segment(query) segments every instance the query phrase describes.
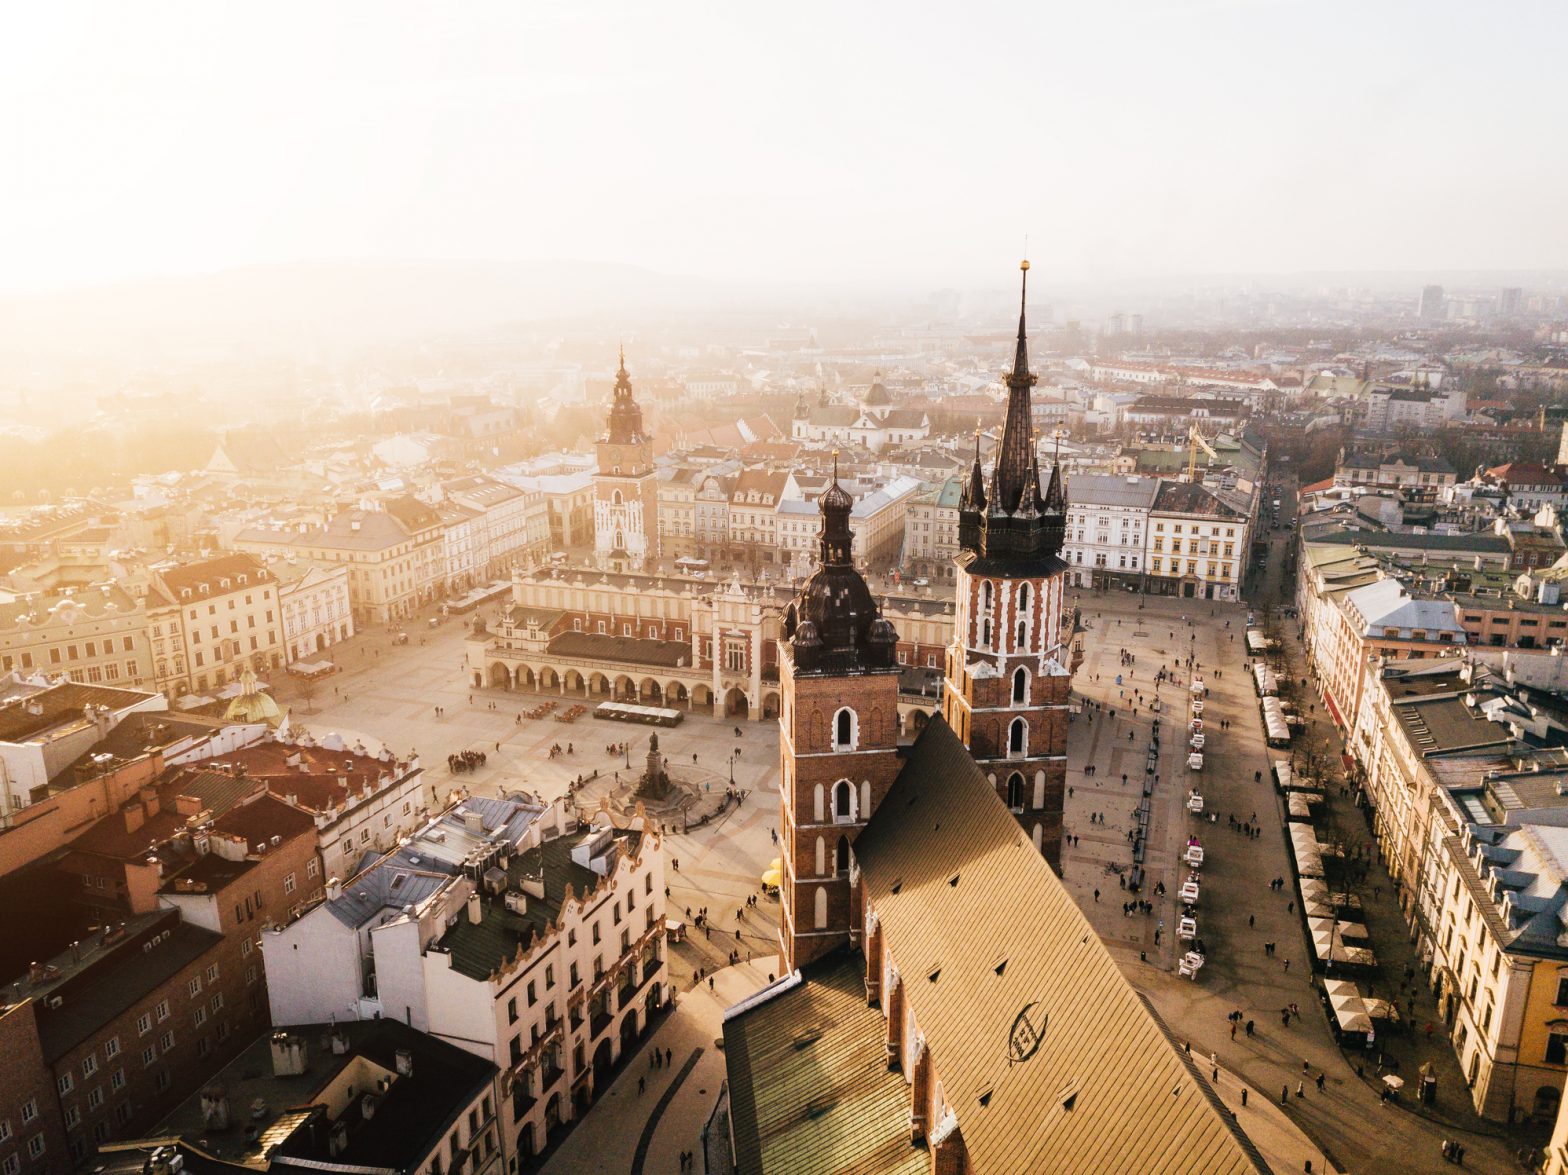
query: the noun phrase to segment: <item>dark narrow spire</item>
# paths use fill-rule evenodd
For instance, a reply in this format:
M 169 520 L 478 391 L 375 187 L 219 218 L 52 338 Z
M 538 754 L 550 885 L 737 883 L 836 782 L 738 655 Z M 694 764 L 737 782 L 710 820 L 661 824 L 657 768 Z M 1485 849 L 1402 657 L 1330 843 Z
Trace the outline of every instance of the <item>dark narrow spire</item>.
M 980 447 L 981 430 L 978 423 L 975 430 L 975 451 L 973 461 L 967 482 L 962 492 L 960 504 L 961 508 L 979 511 L 985 508 L 986 498 L 984 483 L 984 474 L 981 462 Z
M 1030 464 L 1031 405 L 1030 390 L 1037 378 L 1029 371 L 1026 330 L 1027 275 L 1030 263 L 1026 260 L 1021 263 L 1022 278 L 1019 326 L 1014 366 L 1006 381 L 1009 389 L 1008 409 L 993 479 L 992 507 L 1010 513 L 1018 508 L 1027 484 Z

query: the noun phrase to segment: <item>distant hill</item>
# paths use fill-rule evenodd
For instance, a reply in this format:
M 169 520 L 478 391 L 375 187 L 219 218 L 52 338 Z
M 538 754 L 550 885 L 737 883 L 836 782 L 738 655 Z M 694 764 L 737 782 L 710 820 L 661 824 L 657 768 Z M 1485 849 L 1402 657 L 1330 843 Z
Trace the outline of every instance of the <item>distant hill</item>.
M 636 266 L 565 261 L 505 262 L 411 261 L 322 263 L 257 267 L 25 297 L 0 297 L 0 356 L 48 355 L 59 351 L 112 353 L 131 346 L 144 355 L 164 351 L 172 354 L 252 352 L 317 345 L 341 348 L 527 319 L 623 315 L 655 309 L 681 311 L 722 303 L 734 292 L 709 282 L 657 273 Z

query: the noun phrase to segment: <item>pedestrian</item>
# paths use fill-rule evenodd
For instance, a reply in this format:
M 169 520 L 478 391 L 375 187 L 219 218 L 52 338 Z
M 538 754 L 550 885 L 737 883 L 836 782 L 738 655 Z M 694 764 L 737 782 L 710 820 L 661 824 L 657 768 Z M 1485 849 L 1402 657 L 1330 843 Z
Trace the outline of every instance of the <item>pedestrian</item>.
M 1287 957 L 1284 961 L 1284 971 L 1288 973 L 1290 966 L 1290 961 Z
M 638 1082 L 638 1094 L 640 1095 L 644 1092 L 645 1086 L 645 1079 L 639 1075 Z
M 1282 1088 L 1280 1102 L 1281 1106 L 1288 1105 L 1289 1099 L 1288 1085 L 1282 1085 Z
M 665 1053 L 665 1058 L 667 1066 L 672 1060 L 672 1050 L 666 1048 Z M 772 981 L 770 975 L 770 982 Z
M 1246 1108 L 1248 1097 L 1248 1088 L 1244 1085 L 1241 1090 L 1241 1105 Z
M 1248 1019 L 1245 1024 L 1245 1032 L 1247 1037 L 1252 1037 L 1254 1033 L 1254 1020 Z
M 1304 1098 L 1304 1081 L 1298 1081 L 1298 1086 L 1296 1092 L 1297 1098 Z
M 1317 1088 L 1320 1093 L 1324 1090 L 1326 1079 L 1326 1074 L 1323 1072 L 1319 1072 L 1316 1079 L 1316 1084 Z

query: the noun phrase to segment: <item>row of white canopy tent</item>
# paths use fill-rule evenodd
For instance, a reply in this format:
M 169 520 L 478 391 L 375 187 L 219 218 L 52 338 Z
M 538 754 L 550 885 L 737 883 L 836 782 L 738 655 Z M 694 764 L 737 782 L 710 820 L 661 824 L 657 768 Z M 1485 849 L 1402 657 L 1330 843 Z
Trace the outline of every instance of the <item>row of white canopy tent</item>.
M 1324 874 L 1321 847 L 1318 842 L 1314 828 L 1308 823 L 1290 823 L 1289 830 L 1298 878 L 1322 878 Z
M 1272 743 L 1290 741 L 1290 729 L 1281 704 L 1277 697 L 1271 695 L 1263 698 L 1261 704 L 1262 715 L 1267 740 Z
M 1248 628 L 1246 634 L 1247 650 L 1254 655 L 1262 655 L 1272 646 L 1272 642 L 1266 637 L 1260 628 Z
M 1356 895 L 1348 892 L 1330 893 L 1326 882 L 1318 878 L 1301 878 L 1298 884 L 1303 913 L 1309 918 L 1316 917 L 1329 918 L 1339 916 L 1353 916 L 1359 913 L 1362 907 L 1361 899 Z
M 1306 821 L 1311 819 L 1313 807 L 1322 803 L 1324 799 L 1323 793 L 1318 791 L 1292 790 L 1286 793 L 1288 819 L 1292 821 Z
M 1371 967 L 1376 965 L 1375 955 L 1365 944 L 1368 940 L 1367 928 L 1359 923 L 1343 921 L 1333 918 L 1318 918 L 1308 917 L 1308 926 L 1316 957 L 1322 962 Z
M 1397 1011 L 1390 1002 L 1373 997 L 1363 996 L 1356 984 L 1350 980 L 1330 978 L 1324 981 L 1325 994 L 1341 1031 L 1367 1033 L 1369 1044 L 1375 1037 L 1375 1020 L 1398 1020 Z
M 1269 696 L 1278 694 L 1279 684 L 1277 674 L 1263 662 L 1259 661 L 1253 665 L 1253 674 L 1257 691 L 1260 696 Z

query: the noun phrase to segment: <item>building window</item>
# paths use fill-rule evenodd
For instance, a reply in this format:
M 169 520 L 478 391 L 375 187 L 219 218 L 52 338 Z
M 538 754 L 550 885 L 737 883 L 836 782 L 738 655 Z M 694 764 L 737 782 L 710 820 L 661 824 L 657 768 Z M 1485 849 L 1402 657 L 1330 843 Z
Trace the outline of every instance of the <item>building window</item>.
M 841 780 L 834 786 L 833 797 L 833 813 L 836 822 L 854 821 L 854 787 L 846 780 Z
M 1021 774 L 1014 771 L 1008 778 L 1006 802 L 1008 807 L 1016 812 L 1024 810 L 1024 780 Z
M 836 713 L 834 719 L 834 729 L 833 750 L 855 750 L 858 732 L 858 717 L 852 708 L 842 707 Z
M 1549 1032 L 1544 1059 L 1546 1063 L 1559 1065 L 1568 1064 L 1568 1032 L 1562 1031 Z
M 1020 705 L 1026 703 L 1028 696 L 1028 671 L 1021 666 L 1015 670 L 1012 681 L 1012 701 L 1014 705 Z

